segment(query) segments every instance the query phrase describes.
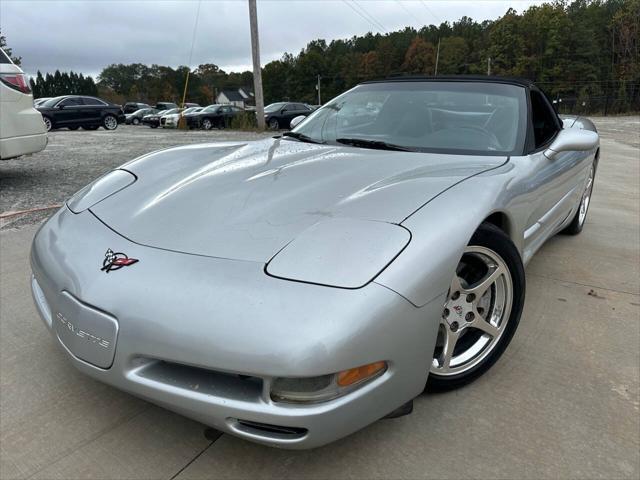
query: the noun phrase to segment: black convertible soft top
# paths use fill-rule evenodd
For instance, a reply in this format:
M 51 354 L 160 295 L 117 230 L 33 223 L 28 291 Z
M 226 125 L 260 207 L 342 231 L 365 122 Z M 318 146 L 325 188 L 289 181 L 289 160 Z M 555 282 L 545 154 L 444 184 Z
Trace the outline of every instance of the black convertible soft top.
M 475 75 L 453 75 L 431 76 L 398 75 L 383 79 L 360 82 L 363 84 L 397 82 L 422 82 L 427 81 L 450 82 L 469 82 L 494 83 L 511 84 L 526 87 L 530 87 L 536 84 L 532 80 L 516 77 L 489 76 Z

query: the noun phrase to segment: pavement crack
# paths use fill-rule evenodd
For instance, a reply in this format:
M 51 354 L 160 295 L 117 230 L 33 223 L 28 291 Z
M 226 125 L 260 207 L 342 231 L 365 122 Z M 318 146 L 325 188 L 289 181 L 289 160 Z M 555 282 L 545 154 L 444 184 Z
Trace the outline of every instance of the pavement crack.
M 560 282 L 565 283 L 587 287 L 593 289 L 597 289 L 616 293 L 629 294 L 627 295 L 639 296 L 640 293 L 623 290 L 608 288 L 597 285 L 587 284 L 564 279 L 554 278 L 539 274 L 527 273 L 526 275 Z
M 217 436 L 208 434 L 205 436 L 211 440 L 209 444 L 208 444 L 189 461 L 179 470 L 172 476 L 171 476 L 169 480 L 174 480 L 184 471 L 198 459 L 202 455 L 222 436 L 222 432 L 215 431 L 219 434 Z

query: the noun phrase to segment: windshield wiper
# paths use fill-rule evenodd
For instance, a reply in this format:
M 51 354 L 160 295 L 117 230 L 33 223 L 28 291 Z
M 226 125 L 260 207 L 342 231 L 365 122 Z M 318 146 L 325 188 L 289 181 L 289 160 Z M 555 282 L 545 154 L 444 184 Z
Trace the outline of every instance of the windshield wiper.
M 327 142 L 317 140 L 304 134 L 298 132 L 294 132 L 288 131 L 290 132 L 285 132 L 281 135 L 284 137 L 289 137 L 294 138 L 301 141 L 309 143 L 322 144 L 326 143 Z
M 377 149 L 383 150 L 402 151 L 415 152 L 416 150 L 411 148 L 399 145 L 388 143 L 383 141 L 355 138 L 339 138 L 335 141 L 342 144 L 349 145 L 359 147 Z

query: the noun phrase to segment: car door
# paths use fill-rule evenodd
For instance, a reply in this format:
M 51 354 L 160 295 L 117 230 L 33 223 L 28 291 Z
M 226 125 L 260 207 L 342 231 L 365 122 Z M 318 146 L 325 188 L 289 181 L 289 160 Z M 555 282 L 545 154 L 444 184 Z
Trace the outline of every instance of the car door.
M 230 125 L 232 113 L 231 112 L 231 107 L 229 106 L 223 106 L 219 108 L 220 121 L 226 128 Z
M 80 97 L 67 97 L 56 104 L 56 110 L 54 114 L 54 120 L 57 127 L 62 127 L 76 126 L 82 124 L 83 110 L 83 104 Z
M 527 182 L 530 191 L 531 213 L 528 219 L 524 236 L 525 256 L 532 255 L 547 238 L 556 232 L 557 228 L 571 215 L 581 193 L 589 163 L 588 152 L 569 151 L 560 153 L 555 159 L 549 159 L 543 153 L 551 144 L 561 129 L 561 123 L 551 104 L 543 93 L 536 89 L 530 89 L 530 134 L 533 144 L 533 150 L 529 157 L 531 172 Z
M 102 111 L 107 105 L 103 102 L 98 99 L 91 97 L 81 97 L 84 105 L 84 109 L 83 122 L 90 124 L 99 124 L 102 120 Z

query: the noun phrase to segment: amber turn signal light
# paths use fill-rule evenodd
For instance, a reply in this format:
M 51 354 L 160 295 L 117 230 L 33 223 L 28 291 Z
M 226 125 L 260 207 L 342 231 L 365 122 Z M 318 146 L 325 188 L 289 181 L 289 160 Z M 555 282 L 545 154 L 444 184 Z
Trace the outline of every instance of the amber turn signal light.
M 385 361 L 379 361 L 370 364 L 358 367 L 343 371 L 338 374 L 338 380 L 337 382 L 339 386 L 344 387 L 352 385 L 368 379 L 375 375 L 380 374 L 388 367 Z

